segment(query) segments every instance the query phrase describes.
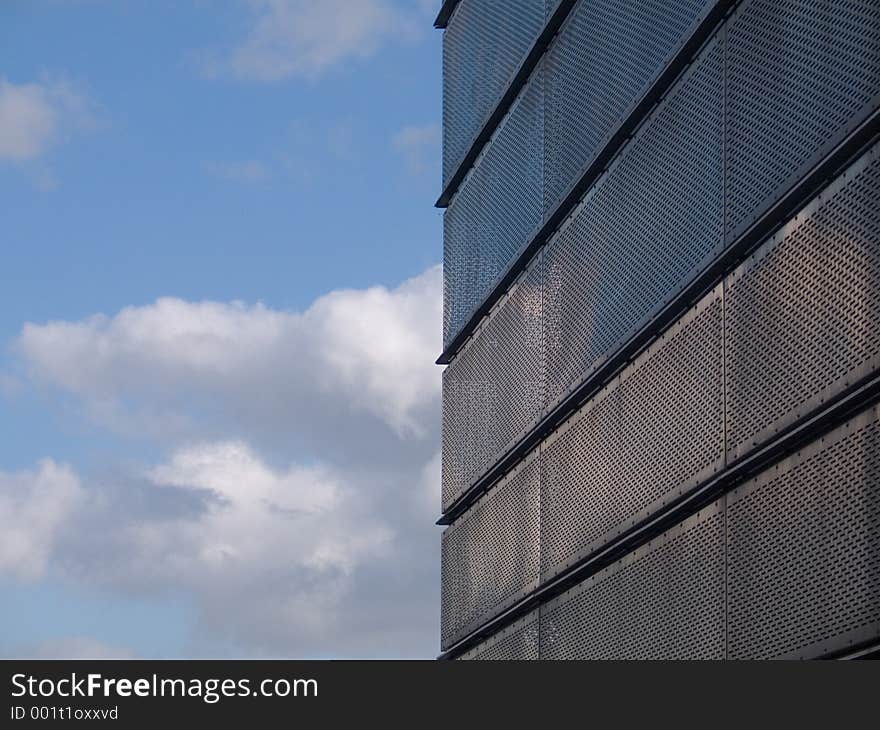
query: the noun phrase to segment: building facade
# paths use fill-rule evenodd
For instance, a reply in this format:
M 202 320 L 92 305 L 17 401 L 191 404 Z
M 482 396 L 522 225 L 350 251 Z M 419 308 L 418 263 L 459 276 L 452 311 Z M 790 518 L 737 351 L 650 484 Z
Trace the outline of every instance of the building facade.
M 444 33 L 443 134 L 444 282 L 442 510 L 442 656 L 449 658 L 741 658 L 858 656 L 880 646 L 880 142 L 880 4 L 864 0 L 445 0 L 437 20 Z

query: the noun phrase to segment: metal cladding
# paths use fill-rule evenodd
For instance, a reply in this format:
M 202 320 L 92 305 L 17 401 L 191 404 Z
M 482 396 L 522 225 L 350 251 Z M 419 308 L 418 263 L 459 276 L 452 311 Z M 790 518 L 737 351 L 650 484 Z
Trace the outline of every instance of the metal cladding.
M 444 4 L 444 187 L 453 187 L 444 224 L 443 440 L 441 648 L 445 657 L 469 659 L 704 658 L 810 658 L 851 655 L 880 642 L 880 5 L 853 0 L 649 0 L 635 4 L 616 0 L 460 0 Z

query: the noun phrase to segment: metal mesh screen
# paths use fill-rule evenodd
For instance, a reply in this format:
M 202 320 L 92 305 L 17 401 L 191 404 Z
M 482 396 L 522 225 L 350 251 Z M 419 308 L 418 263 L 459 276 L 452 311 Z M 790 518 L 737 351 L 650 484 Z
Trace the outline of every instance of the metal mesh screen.
M 780 196 L 840 135 L 880 100 L 880 4 L 855 0 L 744 0 L 646 120 L 543 250 L 469 338 L 443 376 L 443 505 L 446 509 L 687 281 L 693 272 Z M 866 152 L 830 185 L 452 524 L 443 535 L 441 643 L 446 649 L 546 582 L 871 373 L 880 371 L 880 144 Z M 819 656 L 880 633 L 880 406 L 870 409 L 627 556 L 468 651 L 462 659 Z M 444 345 L 448 344 L 706 7 L 709 0 L 582 0 L 457 192 L 444 218 Z M 454 155 L 463 153 L 507 79 L 559 0 L 510 3 L 462 0 L 446 34 L 446 72 L 444 180 Z
M 509 444 L 539 420 L 543 403 L 542 323 L 541 318 L 541 262 L 539 254 L 525 274 L 443 374 L 443 440 L 442 459 L 443 507 L 448 507 L 471 483 L 488 469 Z
M 742 4 L 728 23 L 727 100 L 727 129 L 726 154 L 728 171 L 727 224 L 729 232 L 747 223 L 786 187 L 791 177 L 880 91 L 880 4 L 864 0 L 757 0 Z
M 723 194 L 722 146 L 722 54 L 718 41 L 711 43 L 596 187 L 589 194 L 545 252 L 545 334 L 547 377 L 546 394 L 548 406 L 555 404 L 594 366 L 598 359 L 634 330 L 640 320 L 672 293 L 701 260 L 721 243 Z
M 719 288 L 669 330 L 667 334 L 629 366 L 620 377 L 544 442 L 542 447 L 541 576 L 551 576 L 571 564 L 577 557 L 632 525 L 635 519 L 662 505 L 718 468 L 724 452 L 722 353 L 722 302 Z
M 727 588 L 729 652 L 730 658 L 811 657 L 842 649 L 861 631 L 873 626 L 875 636 L 880 630 L 880 412 L 875 407 L 813 445 L 730 494 L 727 520 L 728 582 Z
M 546 178 L 544 197 L 544 211 L 551 210 L 573 182 L 577 174 L 592 158 L 608 134 L 612 131 L 658 73 L 685 32 L 709 3 L 705 0 L 648 0 L 633 2 L 626 0 L 583 0 L 573 11 L 547 56 L 547 99 L 545 151 Z
M 720 508 L 716 506 L 703 511 L 552 601 L 541 609 L 540 632 L 540 659 L 719 659 L 725 656 L 724 576 L 724 520 Z
M 485 299 L 493 284 L 540 224 L 541 218 L 540 201 L 542 185 L 541 143 L 543 124 L 542 86 L 540 68 L 511 110 L 475 167 L 463 183 L 444 215 L 444 346 L 448 343 L 467 321 L 474 309 Z
M 880 359 L 880 159 L 878 146 L 855 164 L 729 277 L 726 298 L 728 449 L 733 456 L 740 455 L 772 432 L 867 371 L 876 368 Z
M 546 0 L 460 0 L 444 34 L 443 47 L 443 180 L 444 186 L 463 158 L 490 112 L 494 109 L 512 76 L 542 30 L 547 12 Z
M 538 612 L 534 611 L 513 624 L 509 627 L 479 644 L 461 656 L 461 660 L 538 660 L 538 631 L 539 633 Z
M 536 453 L 497 485 L 474 507 L 457 520 L 442 534 L 442 601 L 441 610 L 442 642 L 444 649 L 471 629 L 495 615 L 513 601 L 537 586 L 539 571 L 539 510 L 540 460 Z

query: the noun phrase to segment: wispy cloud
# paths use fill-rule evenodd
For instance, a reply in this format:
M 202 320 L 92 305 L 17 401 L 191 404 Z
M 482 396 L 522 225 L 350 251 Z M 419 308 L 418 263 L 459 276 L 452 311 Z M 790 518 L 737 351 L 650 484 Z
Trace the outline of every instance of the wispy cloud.
M 245 160 L 234 162 L 210 162 L 206 164 L 207 171 L 212 175 L 220 179 L 235 182 L 250 184 L 263 182 L 271 178 L 271 172 L 266 164 L 258 160 Z
M 94 104 L 68 80 L 45 77 L 38 82 L 19 84 L 0 78 L 0 161 L 23 163 L 41 158 L 60 142 L 76 131 L 93 128 L 96 124 Z
M 423 32 L 429 10 L 425 0 L 261 0 L 251 0 L 252 15 L 249 28 L 240 43 L 224 52 L 202 54 L 200 66 L 208 76 L 226 76 L 244 80 L 271 82 L 297 77 L 313 79 L 344 63 L 369 58 L 388 43 L 406 42 L 418 37 Z
M 14 646 L 4 652 L 7 657 L 17 657 L 43 659 L 127 659 L 135 657 L 134 652 L 126 648 L 108 644 L 87 636 L 68 636 L 60 638 L 37 643 Z
M 23 579 L 36 579 L 43 575 L 50 557 L 55 548 L 57 534 L 67 520 L 71 518 L 83 501 L 84 494 L 78 477 L 69 466 L 46 459 L 33 470 L 10 473 L 0 472 L 0 573 L 8 573 Z
M 403 127 L 392 137 L 392 146 L 404 157 L 408 169 L 412 174 L 421 175 L 435 168 L 439 159 L 439 151 L 441 140 L 441 132 L 438 124 L 427 124 L 425 125 L 411 125 Z

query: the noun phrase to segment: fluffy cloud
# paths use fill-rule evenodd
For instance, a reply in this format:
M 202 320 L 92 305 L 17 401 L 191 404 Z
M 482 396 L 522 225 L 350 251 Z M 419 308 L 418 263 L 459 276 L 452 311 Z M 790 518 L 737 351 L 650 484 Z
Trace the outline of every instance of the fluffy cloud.
M 94 118 L 90 101 L 66 80 L 44 78 L 39 83 L 14 84 L 0 77 L 0 160 L 21 163 L 39 158 L 73 130 L 93 126 Z
M 304 313 L 277 311 L 260 304 L 191 302 L 166 297 L 148 306 L 127 308 L 112 317 L 97 315 L 83 321 L 26 325 L 15 346 L 35 378 L 78 396 L 94 412 L 125 426 L 138 417 L 124 405 L 140 404 L 142 417 L 155 419 L 162 430 L 202 412 L 213 424 L 226 419 L 263 431 L 299 429 L 336 432 L 339 409 L 371 419 L 399 434 L 426 435 L 426 414 L 439 396 L 438 372 L 433 364 L 441 315 L 441 274 L 437 267 L 393 289 L 340 290 L 320 298 Z
M 58 464 L 51 460 L 44 460 L 36 470 L 11 473 L 0 472 L 0 571 L 25 579 L 34 579 L 42 576 L 65 523 L 82 503 L 84 496 L 79 479 L 69 466 Z
M 84 587 L 130 595 L 186 595 L 199 614 L 189 653 L 208 656 L 229 651 L 254 656 L 428 656 L 437 649 L 439 536 L 432 523 L 439 502 L 439 371 L 432 363 L 440 324 L 441 278 L 437 267 L 397 287 L 333 291 L 302 312 L 285 312 L 254 304 L 166 300 L 80 321 L 25 325 L 15 347 L 34 380 L 82 405 L 89 415 L 167 456 L 139 467 L 127 463 L 77 475 L 70 468 L 46 462 L 35 472 L 0 476 L 0 514 L 9 515 L 10 526 L 27 525 L 26 537 L 4 528 L 0 543 L 0 571 L 37 576 L 46 568 Z
M 138 485 L 135 475 L 119 475 L 112 486 L 97 479 L 86 486 L 88 511 L 56 540 L 55 568 L 62 574 L 89 586 L 131 594 L 180 592 L 190 597 L 198 609 L 200 637 L 194 637 L 193 652 L 209 652 L 217 637 L 256 655 L 382 654 L 388 631 L 398 631 L 399 610 L 387 622 L 377 613 L 378 632 L 358 636 L 359 616 L 394 586 L 396 571 L 412 569 L 430 574 L 435 556 L 430 539 L 413 541 L 399 522 L 417 515 L 426 538 L 431 534 L 429 512 L 409 497 L 415 484 L 405 485 L 406 476 L 387 485 L 374 483 L 375 475 L 343 474 L 325 466 L 290 465 L 273 469 L 244 442 L 210 442 L 181 447 L 164 462 L 145 470 Z M 404 652 L 431 651 L 433 607 L 421 605 L 405 622 L 420 638 L 401 647 Z M 399 501 L 397 512 L 386 516 L 381 506 L 386 497 Z M 419 607 L 420 595 L 408 596 L 399 588 L 396 600 Z M 362 580 L 366 572 L 380 578 L 374 589 Z M 418 591 L 434 594 L 436 588 L 422 584 Z M 157 510 L 157 503 L 166 498 L 171 504 Z
M 314 78 L 342 62 L 370 57 L 386 43 L 414 38 L 426 23 L 428 4 L 423 0 L 311 0 L 252 0 L 253 20 L 250 29 L 241 43 L 221 58 L 214 58 L 205 62 L 205 70 L 212 75 L 230 75 L 236 78 L 268 82 L 295 77 Z

